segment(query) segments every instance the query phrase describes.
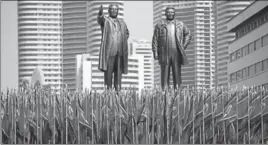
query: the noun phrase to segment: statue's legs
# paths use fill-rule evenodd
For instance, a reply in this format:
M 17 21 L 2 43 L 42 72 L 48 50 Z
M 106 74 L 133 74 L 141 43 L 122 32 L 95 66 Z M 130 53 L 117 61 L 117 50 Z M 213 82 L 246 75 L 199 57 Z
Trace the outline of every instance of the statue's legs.
M 105 84 L 109 90 L 110 89 L 112 88 L 112 77 L 114 68 L 115 56 L 109 56 L 109 60 L 107 65 L 107 69 L 106 72 L 104 72 Z
M 178 89 L 180 86 L 182 81 L 181 80 L 181 57 L 180 53 L 174 52 L 173 54 L 172 52 L 168 60 L 167 64 L 164 65 L 163 63 L 161 66 L 161 87 L 163 91 L 165 88 L 169 88 L 170 73 L 170 69 L 172 66 L 172 73 L 174 89 Z
M 121 85 L 122 73 L 121 64 L 122 60 L 121 62 L 121 57 L 117 54 L 116 58 L 115 59 L 114 74 L 114 86 L 116 90 L 116 91 L 120 91 L 121 89 Z
M 172 71 L 174 89 L 178 89 L 180 86 L 182 81 L 181 76 L 181 59 L 182 55 L 181 57 L 180 53 L 173 53 L 171 57 L 171 61 Z
M 161 64 L 161 89 L 164 90 L 166 89 L 164 88 L 168 88 L 169 84 L 169 77 L 170 67 L 170 63 L 169 63 L 171 61 L 168 61 L 168 63 L 166 64 Z
M 107 66 L 107 70 L 108 71 L 104 72 L 105 84 L 109 90 L 110 89 L 112 88 L 112 79 L 114 73 L 114 86 L 117 91 L 121 89 L 121 81 L 122 75 L 121 66 L 120 68 L 121 61 L 120 57 L 118 57 L 119 55 L 118 54 L 114 56 L 109 56 L 109 60 Z

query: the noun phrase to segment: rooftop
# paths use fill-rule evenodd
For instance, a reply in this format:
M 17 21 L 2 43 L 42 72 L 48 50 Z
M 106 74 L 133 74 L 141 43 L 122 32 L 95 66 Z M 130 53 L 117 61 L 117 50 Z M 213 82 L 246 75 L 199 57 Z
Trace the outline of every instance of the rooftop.
M 230 19 L 227 23 L 227 27 L 229 32 L 233 31 L 234 29 L 238 27 L 244 22 L 254 16 L 260 11 L 267 7 L 268 5 L 268 1 L 255 1 L 252 3 L 247 7 L 243 10 L 238 13 L 237 15 Z

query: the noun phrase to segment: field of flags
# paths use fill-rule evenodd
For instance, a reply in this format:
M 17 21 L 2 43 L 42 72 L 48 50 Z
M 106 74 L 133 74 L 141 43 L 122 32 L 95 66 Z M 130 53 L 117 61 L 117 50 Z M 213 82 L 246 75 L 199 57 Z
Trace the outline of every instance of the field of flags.
M 204 143 L 209 144 L 213 143 L 220 144 L 224 143 L 255 144 L 266 144 L 268 137 L 268 91 L 263 88 L 252 88 L 235 89 L 225 88 L 214 90 L 196 90 L 189 88 L 173 91 L 145 90 L 139 98 L 134 89 L 123 90 L 117 95 L 115 91 L 105 91 L 101 94 L 94 91 L 82 93 L 70 92 L 66 89 L 62 90 L 59 95 L 50 90 L 38 88 L 33 89 L 23 88 L 19 90 L 10 90 L 1 93 L 1 136 L 0 141 L 4 144 L 87 144 L 136 144 L 140 143 L 145 144 L 199 144 Z

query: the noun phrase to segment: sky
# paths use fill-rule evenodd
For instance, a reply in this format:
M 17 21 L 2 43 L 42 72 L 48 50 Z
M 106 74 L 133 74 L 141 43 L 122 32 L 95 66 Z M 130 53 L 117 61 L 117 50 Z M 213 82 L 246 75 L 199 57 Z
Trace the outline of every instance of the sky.
M 1 91 L 3 91 L 7 88 L 17 88 L 18 80 L 18 63 L 17 30 L 17 1 L 1 1 Z M 124 16 L 125 21 L 128 27 L 130 34 L 129 40 L 135 39 L 139 39 L 152 40 L 153 30 L 153 1 L 125 1 Z

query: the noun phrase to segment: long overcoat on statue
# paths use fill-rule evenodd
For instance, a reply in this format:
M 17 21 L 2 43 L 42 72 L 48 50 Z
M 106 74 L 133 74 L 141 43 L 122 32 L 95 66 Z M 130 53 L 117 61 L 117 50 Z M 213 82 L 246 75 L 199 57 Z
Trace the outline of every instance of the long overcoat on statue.
M 167 31 L 167 21 L 166 19 L 162 19 L 157 23 L 155 27 L 154 32 L 152 43 L 152 50 L 154 54 L 154 55 L 159 57 L 159 64 L 167 64 L 168 59 L 167 58 L 167 52 L 168 54 L 167 45 L 167 36 L 168 38 Z M 174 18 L 175 26 L 175 35 L 177 47 L 181 53 L 182 55 L 181 61 L 181 65 L 185 65 L 189 64 L 185 51 L 192 38 L 192 36 L 190 30 L 186 27 L 184 23 L 175 19 Z
M 112 18 L 103 15 L 101 16 L 98 15 L 97 20 L 98 24 L 100 24 L 102 33 L 102 37 L 101 42 L 99 54 L 99 67 L 98 65 L 99 70 L 103 71 L 104 73 L 107 69 L 107 65 L 109 60 L 109 56 L 113 41 L 113 37 L 112 30 L 113 25 Z M 122 63 L 121 69 L 123 74 L 127 74 L 128 70 L 128 43 L 127 41 L 129 36 L 129 32 L 126 23 L 121 18 L 117 18 L 120 24 L 120 30 L 122 35 L 123 43 L 122 48 L 118 48 L 121 49 L 122 55 L 121 57 Z

